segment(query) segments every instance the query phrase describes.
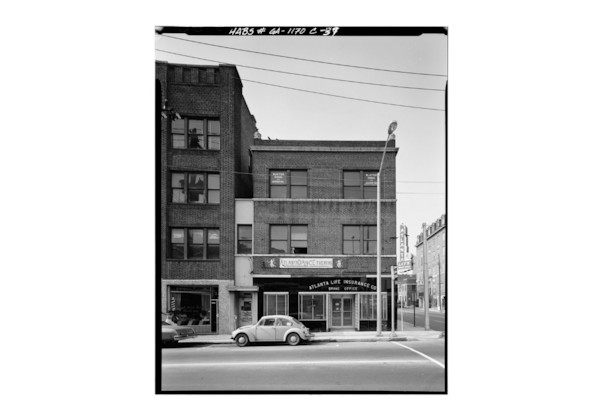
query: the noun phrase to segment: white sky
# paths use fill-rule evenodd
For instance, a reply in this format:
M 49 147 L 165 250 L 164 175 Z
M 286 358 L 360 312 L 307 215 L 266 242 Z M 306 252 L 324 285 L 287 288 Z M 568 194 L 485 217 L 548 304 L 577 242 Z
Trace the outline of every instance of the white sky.
M 250 82 L 254 81 L 366 100 L 444 110 L 446 77 L 396 73 L 345 67 L 245 52 L 174 39 L 167 36 L 234 48 L 327 62 L 400 71 L 447 75 L 447 35 L 427 34 L 418 37 L 342 36 L 343 30 L 333 37 L 317 36 L 191 36 L 175 34 L 155 35 L 156 49 L 194 57 L 190 58 L 163 52 L 156 52 L 156 59 L 176 63 L 211 65 L 221 62 L 236 64 L 244 85 L 243 93 L 263 138 L 286 140 L 386 140 L 389 122 L 397 119 L 396 144 L 400 149 L 396 158 L 397 180 L 397 222 L 408 225 L 411 253 L 423 222 L 429 224 L 445 213 L 445 142 L 444 111 L 437 111 L 386 105 L 307 93 Z M 437 89 L 442 91 L 416 90 L 333 81 L 251 69 L 243 66 L 248 66 L 339 79 L 390 85 Z

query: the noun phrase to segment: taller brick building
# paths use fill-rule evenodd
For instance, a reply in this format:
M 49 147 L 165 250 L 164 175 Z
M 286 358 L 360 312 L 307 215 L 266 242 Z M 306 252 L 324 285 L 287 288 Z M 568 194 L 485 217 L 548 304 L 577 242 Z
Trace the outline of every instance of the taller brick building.
M 430 307 L 437 308 L 443 310 L 446 306 L 446 271 L 445 267 L 446 257 L 446 215 L 442 216 L 425 228 L 425 236 L 421 232 L 417 237 L 416 245 L 415 245 L 417 253 L 415 261 L 415 269 L 417 281 L 417 289 L 419 293 L 420 306 L 424 307 L 424 278 L 428 278 L 428 283 Z M 427 245 L 427 268 L 424 267 L 424 246 Z
M 235 199 L 252 197 L 252 184 L 249 173 L 249 152 L 256 129 L 256 121 L 250 112 L 242 94 L 242 84 L 236 68 L 230 65 L 208 66 L 183 65 L 157 61 L 155 65 L 156 73 L 156 88 L 162 105 L 166 105 L 173 110 L 163 112 L 160 123 L 160 250 L 157 254 L 160 260 L 161 312 L 175 311 L 177 320 L 182 324 L 192 326 L 197 333 L 230 333 L 233 328 L 231 297 L 228 288 L 234 285 L 236 236 L 235 231 Z

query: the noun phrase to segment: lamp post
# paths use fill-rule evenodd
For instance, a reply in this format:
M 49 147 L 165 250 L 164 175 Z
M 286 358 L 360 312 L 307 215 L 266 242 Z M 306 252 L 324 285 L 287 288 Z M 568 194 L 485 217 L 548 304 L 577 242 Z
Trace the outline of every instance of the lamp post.
M 397 121 L 392 121 L 388 128 L 388 136 L 385 145 L 379 170 L 377 174 L 377 283 L 377 331 L 376 336 L 381 338 L 382 334 L 381 332 L 382 326 L 382 307 L 381 284 L 381 221 L 380 217 L 381 213 L 381 203 L 380 176 L 389 140 L 395 138 L 393 133 L 397 127 Z

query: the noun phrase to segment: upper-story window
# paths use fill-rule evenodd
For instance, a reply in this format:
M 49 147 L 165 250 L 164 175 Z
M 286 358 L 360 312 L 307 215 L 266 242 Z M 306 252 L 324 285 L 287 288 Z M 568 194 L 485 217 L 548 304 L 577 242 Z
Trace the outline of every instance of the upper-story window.
M 343 187 L 344 199 L 377 199 L 377 171 L 343 171 Z
M 215 119 L 201 118 L 186 118 L 172 120 L 171 126 L 172 147 L 180 149 L 199 149 L 220 150 L 220 121 Z
M 306 199 L 308 194 L 308 189 L 307 170 L 270 170 L 270 198 L 301 198 Z
M 220 259 L 220 230 L 212 228 L 171 228 L 170 251 L 169 258 L 174 259 L 205 260 Z
M 237 254 L 252 254 L 252 225 L 238 225 L 238 249 Z
M 369 225 L 353 225 L 351 226 L 343 226 L 343 254 L 358 255 L 377 254 L 377 227 Z
M 220 203 L 220 176 L 218 173 L 196 172 L 171 172 L 171 187 L 172 193 L 171 202 L 178 203 L 212 203 L 216 204 Z
M 308 227 L 305 225 L 270 225 L 270 254 L 307 254 L 307 231 Z

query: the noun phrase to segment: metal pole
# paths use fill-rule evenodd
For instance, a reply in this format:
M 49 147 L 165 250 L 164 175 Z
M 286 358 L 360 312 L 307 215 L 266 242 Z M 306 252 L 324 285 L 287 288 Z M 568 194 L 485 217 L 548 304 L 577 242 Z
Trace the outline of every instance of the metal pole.
M 439 292 L 438 290 L 439 308 L 440 312 L 442 312 L 441 292 L 441 261 L 439 257 L 438 258 L 438 276 Z
M 401 332 L 403 332 L 403 308 L 402 301 L 400 302 L 401 316 Z
M 395 319 L 396 315 L 395 311 L 396 307 L 394 285 L 395 287 L 394 268 L 396 266 L 391 266 L 391 283 L 392 313 L 392 326 L 391 337 L 395 337 L 396 336 L 395 329 Z
M 424 293 L 425 302 L 424 307 L 424 314 L 425 318 L 424 329 L 429 331 L 429 295 L 427 263 L 427 246 L 426 227 L 426 223 L 422 223 L 423 235 L 423 271 Z
M 380 194 L 380 170 L 377 174 L 377 270 L 377 279 L 376 283 L 377 287 L 377 329 L 376 336 L 378 337 L 382 336 L 382 313 L 381 290 L 381 228 L 380 211 L 381 207 Z
M 413 327 L 416 327 L 416 295 L 413 291 Z

